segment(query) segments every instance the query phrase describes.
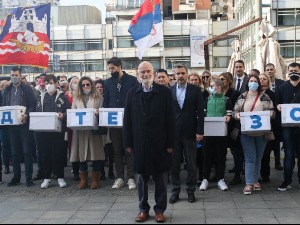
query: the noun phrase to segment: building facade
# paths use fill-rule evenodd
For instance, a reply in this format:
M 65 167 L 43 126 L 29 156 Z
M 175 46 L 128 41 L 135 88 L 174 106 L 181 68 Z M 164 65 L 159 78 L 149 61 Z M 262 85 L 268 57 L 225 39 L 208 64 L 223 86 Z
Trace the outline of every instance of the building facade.
M 281 53 L 287 64 L 300 60 L 300 44 L 299 40 L 300 36 L 300 1 L 284 0 L 236 0 L 235 11 L 236 18 L 239 22 L 240 26 L 256 18 L 262 17 L 267 19 L 277 29 L 277 33 L 274 37 L 281 45 Z M 256 23 L 241 30 L 238 33 L 241 39 L 243 56 L 246 64 L 247 71 L 257 67 L 256 61 L 258 51 L 257 47 L 257 43 L 259 39 L 258 33 L 259 29 L 259 23 Z

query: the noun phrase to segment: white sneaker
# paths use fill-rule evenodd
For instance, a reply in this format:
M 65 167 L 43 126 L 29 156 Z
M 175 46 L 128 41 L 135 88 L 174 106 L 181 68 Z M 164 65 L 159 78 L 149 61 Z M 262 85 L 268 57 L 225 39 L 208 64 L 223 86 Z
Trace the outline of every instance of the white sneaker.
M 128 182 L 128 186 L 130 191 L 131 190 L 136 189 L 136 185 L 134 180 L 133 179 L 129 179 Z
M 120 178 L 116 180 L 112 188 L 113 189 L 119 189 L 125 186 L 124 180 Z
M 64 179 L 58 179 L 58 183 L 60 187 L 60 188 L 64 188 L 68 186 Z
M 41 189 L 48 189 L 51 183 L 51 179 L 45 179 L 43 183 L 41 185 Z
M 227 191 L 228 190 L 228 186 L 226 185 L 225 180 L 220 180 L 218 183 L 218 188 L 222 191 Z
M 206 191 L 208 187 L 209 183 L 205 178 L 202 182 L 202 183 L 199 189 L 201 191 Z

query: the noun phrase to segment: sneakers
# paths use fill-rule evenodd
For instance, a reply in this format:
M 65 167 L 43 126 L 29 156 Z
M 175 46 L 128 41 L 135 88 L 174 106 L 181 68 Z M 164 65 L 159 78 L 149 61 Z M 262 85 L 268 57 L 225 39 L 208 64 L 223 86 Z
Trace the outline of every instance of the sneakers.
M 58 183 L 60 187 L 60 188 L 64 188 L 68 186 L 64 179 L 58 179 Z
M 287 190 L 292 188 L 291 183 L 289 183 L 285 181 L 284 181 L 280 187 L 277 189 L 282 192 L 288 191 Z
M 113 189 L 119 189 L 125 186 L 124 180 L 120 178 L 116 180 L 112 188 Z
M 129 179 L 128 182 L 128 186 L 129 190 L 131 190 L 136 189 L 136 185 L 134 180 L 133 179 Z
M 208 187 L 209 183 L 205 178 L 202 182 L 202 183 L 199 189 L 201 191 L 206 191 Z
M 224 178 L 222 181 L 221 179 L 218 183 L 218 188 L 222 191 L 227 191 L 228 190 L 228 186 L 226 184 Z
M 45 179 L 43 183 L 41 185 L 41 189 L 48 189 L 50 185 L 51 181 L 50 179 Z

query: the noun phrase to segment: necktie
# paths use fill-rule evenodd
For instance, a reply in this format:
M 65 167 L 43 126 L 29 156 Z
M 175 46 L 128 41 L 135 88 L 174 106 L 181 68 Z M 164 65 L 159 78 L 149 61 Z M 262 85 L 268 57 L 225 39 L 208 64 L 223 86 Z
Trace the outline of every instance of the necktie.
M 240 91 L 241 87 L 241 79 L 238 79 L 237 91 Z
M 275 83 L 273 83 L 272 86 L 272 91 L 275 92 L 276 88 Z

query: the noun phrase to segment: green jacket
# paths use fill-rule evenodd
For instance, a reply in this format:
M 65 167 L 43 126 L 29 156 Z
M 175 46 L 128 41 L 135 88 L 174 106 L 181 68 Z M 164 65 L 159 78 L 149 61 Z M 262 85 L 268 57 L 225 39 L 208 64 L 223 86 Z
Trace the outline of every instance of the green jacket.
M 207 117 L 220 117 L 231 116 L 232 114 L 232 104 L 230 99 L 224 96 L 223 92 L 222 94 L 217 94 L 210 97 L 209 97 L 207 101 L 206 114 Z

